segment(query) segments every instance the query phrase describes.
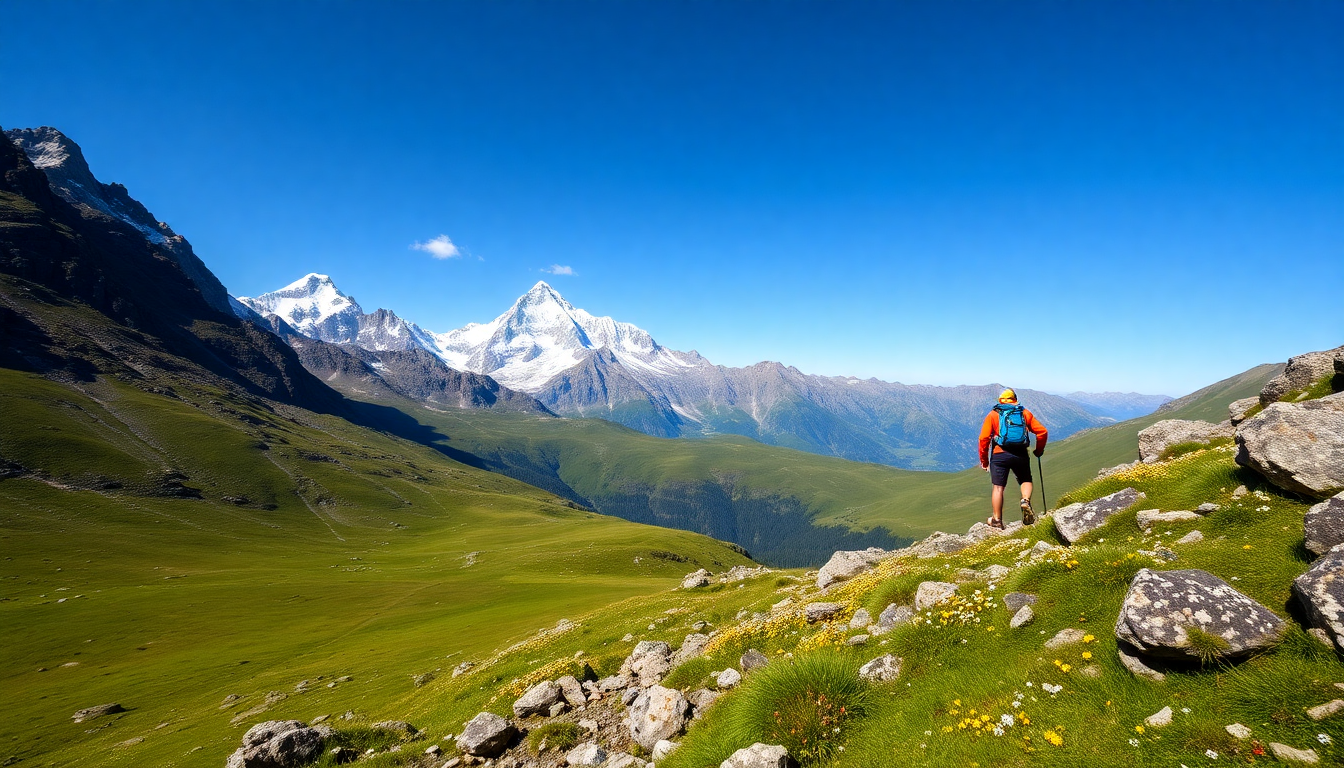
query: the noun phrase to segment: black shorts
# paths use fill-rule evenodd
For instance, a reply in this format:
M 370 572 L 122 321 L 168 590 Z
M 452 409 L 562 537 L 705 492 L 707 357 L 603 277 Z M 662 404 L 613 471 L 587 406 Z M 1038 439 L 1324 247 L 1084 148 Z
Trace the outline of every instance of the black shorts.
M 1029 455 L 1025 452 L 1019 453 L 1005 451 L 992 454 L 990 461 L 990 468 L 992 484 L 996 486 L 1006 486 L 1010 469 L 1019 484 L 1032 482 L 1032 478 Z

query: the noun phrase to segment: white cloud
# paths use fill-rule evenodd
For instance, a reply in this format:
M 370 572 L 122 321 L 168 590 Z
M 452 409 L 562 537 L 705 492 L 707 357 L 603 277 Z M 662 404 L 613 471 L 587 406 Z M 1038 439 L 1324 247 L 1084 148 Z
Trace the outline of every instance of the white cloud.
M 460 256 L 461 252 L 448 236 L 442 234 L 430 240 L 422 242 L 416 242 L 411 245 L 412 249 L 429 253 L 433 258 L 441 260 Z
M 548 268 L 543 268 L 540 271 L 554 275 L 561 275 L 572 276 L 576 274 L 572 267 L 568 266 L 555 264 Z

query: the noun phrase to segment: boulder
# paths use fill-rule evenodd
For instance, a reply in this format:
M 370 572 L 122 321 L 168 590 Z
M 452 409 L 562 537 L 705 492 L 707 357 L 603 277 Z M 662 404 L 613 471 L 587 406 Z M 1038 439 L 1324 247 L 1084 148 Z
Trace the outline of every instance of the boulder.
M 587 701 L 587 697 L 581 684 L 573 675 L 567 675 L 556 681 L 556 685 L 560 688 L 563 700 L 571 707 L 578 708 L 586 705 Z
M 229 768 L 292 768 L 310 763 L 321 757 L 327 739 L 334 732 L 324 726 L 320 729 L 309 727 L 300 720 L 268 721 L 252 726 L 244 735 L 241 747 L 230 756 L 228 762 Z
M 873 622 L 870 612 L 863 608 L 856 610 L 849 623 L 850 629 L 863 629 Z
M 81 709 L 72 715 L 72 719 L 74 723 L 82 723 L 100 717 L 112 714 L 121 713 L 126 711 L 123 706 L 118 703 L 112 703 Z
M 621 752 L 611 756 L 605 766 L 605 768 L 647 768 L 650 764 L 628 753 Z
M 594 742 L 585 742 L 575 747 L 565 755 L 565 763 L 570 766 L 601 766 L 607 759 L 607 754 L 601 746 Z
M 1023 524 L 1019 521 L 1006 524 L 1004 529 L 994 528 L 983 522 L 978 522 L 971 526 L 964 538 L 971 543 L 979 543 L 989 539 L 1010 536 L 1023 528 Z
M 876 683 L 884 683 L 896 679 L 901 672 L 903 660 L 887 653 L 862 665 L 858 673 L 860 678 Z
M 944 602 L 952 597 L 957 592 L 957 585 L 952 583 L 928 581 L 918 585 L 913 607 L 916 612 L 925 610 L 933 606 Z
M 778 745 L 768 745 L 761 743 L 755 743 L 749 747 L 737 750 L 726 760 L 720 764 L 720 768 L 788 768 L 795 764 L 789 755 L 785 747 Z
M 681 691 L 654 685 L 640 693 L 630 705 L 628 720 L 631 738 L 647 750 L 652 750 L 658 741 L 671 738 L 681 733 L 688 719 L 690 706 Z
M 507 720 L 491 713 L 482 712 L 466 723 L 463 732 L 456 740 L 457 747 L 467 755 L 488 758 L 496 757 L 504 751 L 517 733 L 515 726 Z
M 1202 532 L 1198 530 L 1192 530 L 1176 541 L 1175 544 L 1188 544 L 1197 543 L 1204 540 L 1204 536 Z
M 731 667 L 718 673 L 715 679 L 716 686 L 721 689 L 729 689 L 739 684 L 742 678 L 741 674 L 735 669 Z
M 700 689 L 690 693 L 687 697 L 693 708 L 693 719 L 698 718 L 709 708 L 723 695 L 721 692 L 708 689 Z
M 1207 443 L 1218 437 L 1233 438 L 1234 431 L 1230 422 L 1215 424 L 1203 421 L 1170 419 L 1157 422 L 1138 433 L 1139 455 L 1141 463 L 1152 463 L 1158 461 L 1162 453 L 1169 447 L 1183 443 Z
M 1184 660 L 1200 660 L 1200 653 L 1192 647 L 1188 629 L 1197 628 L 1207 634 L 1222 638 L 1226 645 L 1213 653 L 1219 659 L 1235 659 L 1277 645 L 1285 629 L 1285 622 L 1268 609 L 1235 589 L 1222 580 L 1202 570 L 1153 571 L 1145 567 L 1136 574 L 1125 597 L 1115 625 L 1115 637 L 1145 654 Z
M 1296 356 L 1290 358 L 1284 372 L 1270 380 L 1260 393 L 1259 402 L 1266 406 L 1278 401 L 1293 391 L 1307 389 L 1322 378 L 1340 373 L 1339 364 L 1340 355 L 1344 353 L 1344 346 L 1331 350 L 1312 352 Z
M 888 605 L 879 615 L 877 625 L 883 629 L 888 630 L 908 623 L 914 618 L 914 612 L 911 607 L 899 605 L 893 603 Z
M 1269 746 L 1272 753 L 1277 760 L 1288 763 L 1295 762 L 1307 764 L 1319 764 L 1319 757 L 1314 749 L 1299 749 L 1275 742 L 1270 742 Z
M 969 537 L 937 531 L 921 541 L 907 548 L 903 553 L 913 554 L 919 558 L 931 558 L 941 555 L 955 553 L 977 543 Z
M 1255 396 L 1236 400 L 1229 404 L 1229 423 L 1235 427 L 1245 420 L 1247 412 L 1260 404 L 1259 396 Z
M 1008 610 L 1015 613 L 1025 606 L 1036 604 L 1038 600 L 1037 596 L 1031 594 L 1019 592 L 1007 593 L 1003 598 L 1003 603 Z
M 1118 659 L 1125 668 L 1137 677 L 1142 677 L 1157 682 L 1165 681 L 1165 674 L 1149 667 L 1139 656 L 1137 651 L 1126 643 L 1120 642 L 1117 647 Z
M 1175 511 L 1163 512 L 1155 510 L 1142 510 L 1137 513 L 1137 524 L 1140 529 L 1147 531 L 1155 524 L 1162 523 L 1178 523 L 1198 520 L 1202 519 L 1201 515 L 1191 511 Z
M 1227 733 L 1237 739 L 1248 739 L 1252 734 L 1251 729 L 1239 723 L 1233 723 L 1224 727 Z
M 1062 538 L 1071 545 L 1088 533 L 1100 527 L 1113 515 L 1128 508 L 1147 496 L 1131 487 L 1116 492 L 1089 502 L 1071 504 L 1054 511 L 1052 518 L 1056 529 Z
M 708 586 L 711 582 L 711 573 L 704 569 L 700 569 L 685 576 L 682 581 L 681 586 L 684 589 L 691 589 Z
M 750 649 L 741 656 L 739 665 L 741 670 L 744 675 L 749 673 L 754 670 L 765 666 L 769 663 L 769 659 L 762 653 L 755 649 Z
M 671 649 L 668 643 L 660 641 L 641 641 L 636 645 L 619 670 L 619 676 L 626 677 L 636 684 L 647 686 L 659 681 L 671 670 Z
M 674 668 L 687 661 L 701 656 L 710 639 L 709 635 L 698 633 L 692 633 L 685 637 L 679 649 L 673 655 L 670 660 L 670 667 Z
M 817 586 L 823 590 L 835 583 L 848 580 L 870 569 L 889 553 L 882 549 L 874 547 L 865 550 L 853 551 L 837 551 L 817 573 Z
M 1304 543 L 1306 548 L 1317 556 L 1322 556 L 1335 546 L 1344 543 L 1344 491 L 1327 500 L 1312 506 L 1304 516 Z
M 1083 630 L 1076 628 L 1066 628 L 1061 630 L 1044 643 L 1046 649 L 1054 649 L 1082 642 L 1086 634 Z
M 1318 721 L 1334 715 L 1344 709 L 1344 699 L 1335 699 L 1320 705 L 1306 709 L 1306 714 L 1313 720 Z
M 1258 415 L 1242 423 L 1236 430 L 1237 463 L 1255 470 L 1276 486 L 1314 499 L 1324 499 L 1344 490 L 1344 392 L 1319 399 L 1298 403 L 1273 403 Z
M 1295 579 L 1292 586 L 1292 593 L 1302 606 L 1308 622 L 1312 627 L 1323 630 L 1333 642 L 1337 650 L 1344 653 L 1344 546 L 1337 546 L 1315 562 L 1309 570 Z
M 1023 605 L 1013 616 L 1010 621 L 1010 628 L 1016 629 L 1026 625 L 1032 622 L 1034 618 L 1034 611 L 1030 605 Z
M 542 681 L 534 686 L 513 703 L 513 711 L 516 717 L 522 718 L 534 715 L 544 715 L 549 716 L 551 707 L 556 704 L 563 703 L 563 691 L 554 681 Z
M 804 614 L 808 623 L 814 623 L 829 620 L 833 618 L 842 611 L 844 606 L 838 603 L 824 602 L 814 602 L 806 605 L 804 609 Z
M 1164 727 L 1171 724 L 1173 717 L 1173 711 L 1170 706 L 1167 706 L 1157 712 L 1145 718 L 1145 724 L 1149 727 Z

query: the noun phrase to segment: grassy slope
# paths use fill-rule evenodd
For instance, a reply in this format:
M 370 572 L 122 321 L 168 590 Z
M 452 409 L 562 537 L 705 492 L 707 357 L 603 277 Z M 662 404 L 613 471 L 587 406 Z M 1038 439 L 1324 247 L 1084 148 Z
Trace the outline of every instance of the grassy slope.
M 42 764 L 216 765 L 240 738 L 229 718 L 259 702 L 268 691 L 292 692 L 300 680 L 322 678 L 315 692 L 292 697 L 247 722 L 277 716 L 313 716 L 313 706 L 386 718 L 415 690 L 410 677 L 485 655 L 521 636 L 596 606 L 664 589 L 698 564 L 718 570 L 746 560 L 723 544 L 694 534 L 643 526 L 571 508 L 548 494 L 509 479 L 459 465 L 428 449 L 325 417 L 293 411 L 296 422 L 216 392 L 178 388 L 191 404 L 110 382 L 67 387 L 29 374 L 0 369 L 0 456 L 41 471 L 44 478 L 0 480 L 0 683 L 11 703 L 0 715 L 0 761 L 13 757 Z M 204 499 L 151 497 L 166 467 L 180 471 Z M 75 709 L 117 700 L 132 712 L 119 718 L 72 725 Z M 237 693 L 245 701 L 227 712 L 217 708 L 225 695 Z M 71 490 L 111 483 L 123 484 L 121 491 Z M 324 684 L 346 673 L 355 679 L 328 690 Z M 678 553 L 687 563 L 650 556 L 654 551 Z M 222 496 L 247 496 L 244 507 L 223 501 Z M 113 747 L 140 736 L 144 743 Z

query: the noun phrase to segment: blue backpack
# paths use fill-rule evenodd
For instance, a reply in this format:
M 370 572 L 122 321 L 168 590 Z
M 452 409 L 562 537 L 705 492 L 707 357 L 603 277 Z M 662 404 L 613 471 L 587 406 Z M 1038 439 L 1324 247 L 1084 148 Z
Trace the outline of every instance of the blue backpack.
M 999 415 L 999 423 L 997 434 L 994 439 L 995 444 L 1006 449 L 1013 448 L 1021 448 L 1029 445 L 1028 430 L 1025 423 L 1024 409 L 1020 404 L 1000 403 L 993 408 Z

